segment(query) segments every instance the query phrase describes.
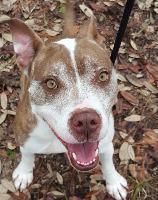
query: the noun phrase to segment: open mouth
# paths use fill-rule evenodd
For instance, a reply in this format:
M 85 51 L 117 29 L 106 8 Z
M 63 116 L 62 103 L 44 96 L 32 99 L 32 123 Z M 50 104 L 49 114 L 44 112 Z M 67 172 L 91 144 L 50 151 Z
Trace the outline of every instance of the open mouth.
M 61 139 L 58 135 L 45 119 L 44 120 L 48 125 L 52 131 L 55 135 L 60 141 L 67 149 L 68 151 L 67 155 L 69 160 L 73 167 L 80 171 L 87 171 L 91 170 L 97 166 L 99 159 L 98 152 L 99 154 L 98 146 L 99 142 L 98 141 L 94 142 L 87 142 L 89 141 L 82 143 L 77 143 L 73 144 L 67 143 Z
M 80 171 L 88 171 L 94 168 L 95 168 L 98 163 L 99 159 L 98 152 L 98 142 L 84 142 L 86 143 L 82 143 L 78 144 L 79 143 L 73 144 L 67 144 L 68 153 L 68 157 L 73 167 Z

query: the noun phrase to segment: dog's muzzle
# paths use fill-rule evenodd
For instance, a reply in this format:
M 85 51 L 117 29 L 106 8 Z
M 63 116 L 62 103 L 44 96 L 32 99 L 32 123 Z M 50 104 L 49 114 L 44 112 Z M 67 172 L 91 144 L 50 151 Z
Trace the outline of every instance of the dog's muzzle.
M 97 112 L 95 110 L 91 109 L 83 108 L 85 109 L 78 109 L 73 112 L 70 117 L 69 122 L 70 132 L 77 141 L 77 143 L 71 144 L 67 144 L 68 154 L 69 159 L 72 165 L 77 169 L 81 171 L 87 171 L 93 169 L 97 164 L 99 159 L 98 154 L 98 147 L 99 141 L 98 141 L 100 133 L 102 123 L 101 122 L 101 118 Z

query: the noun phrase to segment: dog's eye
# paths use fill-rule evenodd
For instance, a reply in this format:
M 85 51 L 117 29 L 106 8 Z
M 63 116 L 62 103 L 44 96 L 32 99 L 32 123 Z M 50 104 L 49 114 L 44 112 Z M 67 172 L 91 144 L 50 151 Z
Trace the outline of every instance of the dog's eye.
M 50 89 L 56 89 L 57 87 L 56 81 L 53 79 L 50 79 L 46 80 L 46 86 Z
M 99 80 L 102 82 L 104 82 L 108 80 L 109 79 L 109 75 L 107 71 L 104 71 L 100 72 L 99 76 Z

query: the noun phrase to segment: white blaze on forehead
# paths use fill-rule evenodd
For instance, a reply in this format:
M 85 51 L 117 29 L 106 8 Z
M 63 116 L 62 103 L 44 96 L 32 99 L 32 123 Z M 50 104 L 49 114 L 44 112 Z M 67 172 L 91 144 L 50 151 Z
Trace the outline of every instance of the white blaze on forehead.
M 76 41 L 73 37 L 73 39 L 67 38 L 66 39 L 62 39 L 62 40 L 55 42 L 58 44 L 60 44 L 66 47 L 67 50 L 69 51 L 71 59 L 72 65 L 73 68 L 75 73 L 76 77 L 77 84 L 76 84 L 79 91 L 81 90 L 81 83 L 78 71 L 77 66 L 75 59 L 75 55 Z

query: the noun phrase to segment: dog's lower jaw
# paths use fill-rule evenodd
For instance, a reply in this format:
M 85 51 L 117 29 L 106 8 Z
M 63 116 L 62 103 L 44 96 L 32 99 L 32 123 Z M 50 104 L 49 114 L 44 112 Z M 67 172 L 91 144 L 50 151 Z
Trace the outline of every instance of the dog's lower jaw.
M 112 142 L 105 146 L 106 150 L 105 152 L 100 154 L 100 160 L 102 167 L 101 167 L 103 175 L 103 177 L 106 181 L 106 186 L 108 193 L 112 196 L 117 200 L 125 200 L 127 195 L 127 191 L 126 190 L 127 186 L 127 182 L 125 178 L 120 175 L 116 170 L 113 163 L 113 153 L 114 151 Z

